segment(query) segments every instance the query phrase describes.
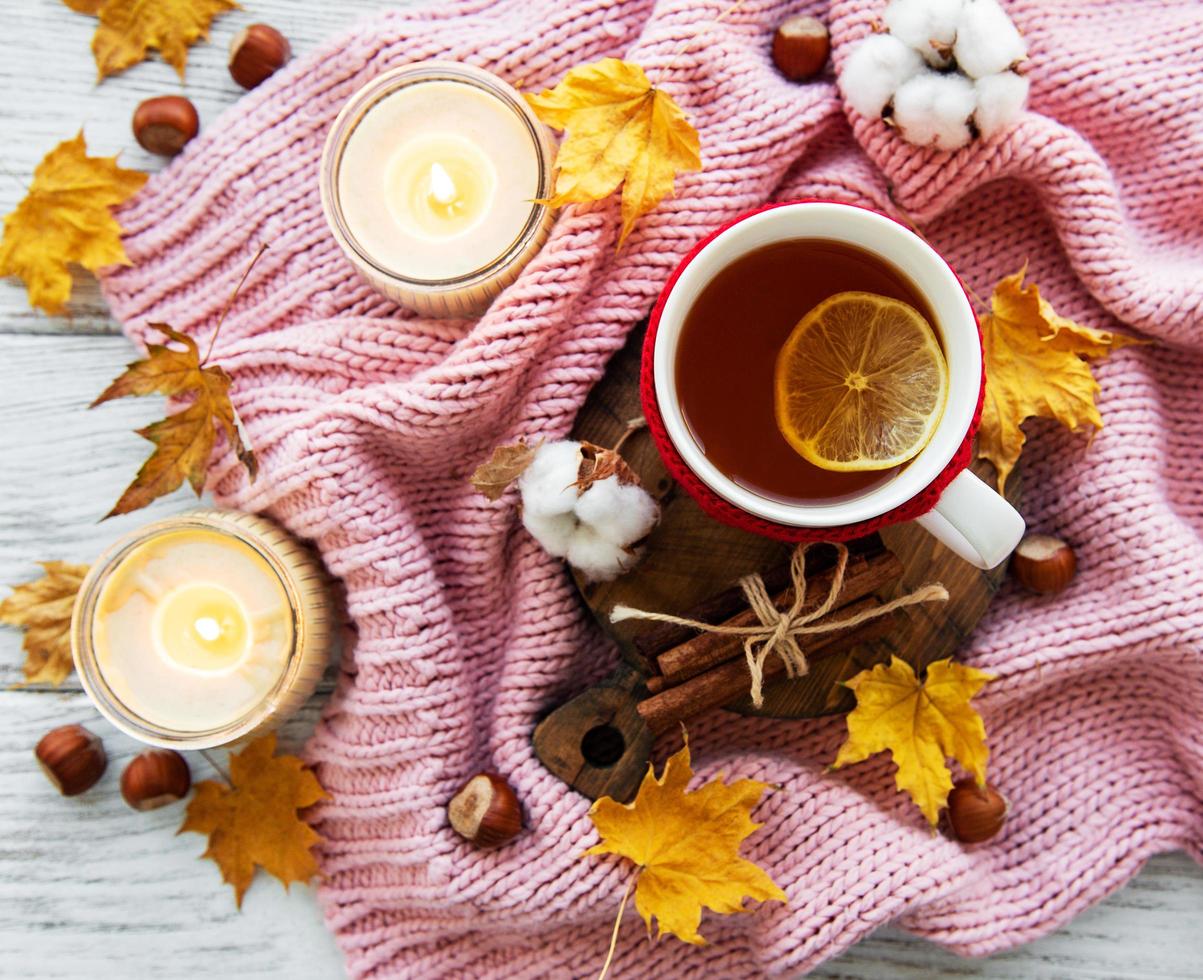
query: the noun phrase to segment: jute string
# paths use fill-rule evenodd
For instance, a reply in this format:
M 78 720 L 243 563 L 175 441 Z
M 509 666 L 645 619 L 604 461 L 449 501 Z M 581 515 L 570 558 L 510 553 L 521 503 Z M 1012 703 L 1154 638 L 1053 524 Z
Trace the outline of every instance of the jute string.
M 930 583 L 873 608 L 844 618 L 824 619 L 834 607 L 842 591 L 849 555 L 847 545 L 836 543 L 837 561 L 830 588 L 823 602 L 811 610 L 803 612 L 807 597 L 805 557 L 814 544 L 799 545 L 792 555 L 790 571 L 794 595 L 790 607 L 778 610 L 759 573 L 746 576 L 739 583 L 750 608 L 760 622 L 745 626 L 714 624 L 668 614 L 642 610 L 623 605 L 616 605 L 609 614 L 612 622 L 636 619 L 669 623 L 720 635 L 741 636 L 750 675 L 750 694 L 754 706 L 762 707 L 764 667 L 769 656 L 776 654 L 784 663 L 787 675 L 792 678 L 805 675 L 810 667 L 799 638 L 847 629 L 920 603 L 948 601 L 949 595 L 943 584 Z

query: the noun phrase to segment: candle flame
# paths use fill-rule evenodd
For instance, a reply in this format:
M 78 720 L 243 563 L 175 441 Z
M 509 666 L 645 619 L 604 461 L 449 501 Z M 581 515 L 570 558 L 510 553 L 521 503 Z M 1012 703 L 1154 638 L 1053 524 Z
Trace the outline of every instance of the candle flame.
M 431 163 L 429 179 L 430 194 L 438 204 L 445 206 L 453 205 L 458 197 L 458 191 L 454 181 L 446 169 L 438 161 Z
M 194 624 L 194 628 L 203 640 L 210 642 L 214 641 L 220 636 L 222 629 L 217 620 L 211 617 L 199 617 Z

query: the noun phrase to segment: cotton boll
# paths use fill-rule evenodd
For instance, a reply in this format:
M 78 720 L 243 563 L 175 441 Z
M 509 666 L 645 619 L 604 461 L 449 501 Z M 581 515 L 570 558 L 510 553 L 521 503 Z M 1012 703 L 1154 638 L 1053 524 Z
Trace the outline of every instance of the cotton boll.
M 890 34 L 872 34 L 859 42 L 850 54 L 840 74 L 839 87 L 846 101 L 856 112 L 869 117 L 877 117 L 903 82 L 915 75 L 922 69 L 924 62 L 919 53 Z
M 521 494 L 524 512 L 541 515 L 565 514 L 571 512 L 575 506 L 578 494 L 575 485 L 581 458 L 579 442 L 565 440 L 545 443 L 536 450 L 533 460 L 520 477 L 518 483 Z
M 982 136 L 988 138 L 1003 130 L 1019 117 L 1026 103 L 1030 84 L 1027 79 L 1010 70 L 976 79 L 975 85 L 978 106 L 974 116 L 975 122 Z
M 572 538 L 580 525 L 573 513 L 545 515 L 536 513 L 523 509 L 522 520 L 524 526 L 545 551 L 555 557 L 563 558 L 568 554 Z
M 922 146 L 934 146 L 943 150 L 953 150 L 965 145 L 972 139 L 968 121 L 976 105 L 976 96 L 973 83 L 958 74 L 943 74 L 928 71 L 905 82 L 895 94 L 893 119 L 906 141 Z
M 949 63 L 950 57 L 947 53 L 951 48 L 956 37 L 959 17 L 965 0 L 894 0 L 887 7 L 882 17 L 891 34 L 920 53 L 928 63 L 935 67 L 943 67 Z
M 974 79 L 1004 71 L 1026 56 L 1026 46 L 1022 37 L 1006 13 L 996 0 L 965 0 L 957 29 L 954 56 L 961 71 Z
M 658 506 L 648 493 L 638 485 L 620 483 L 616 475 L 596 482 L 579 497 L 575 511 L 578 518 L 616 545 L 630 544 L 644 537 L 651 529 L 658 517 Z
M 610 581 L 635 563 L 637 556 L 629 553 L 622 547 L 604 537 L 588 524 L 580 524 L 570 540 L 567 555 L 568 562 L 584 574 L 589 581 Z

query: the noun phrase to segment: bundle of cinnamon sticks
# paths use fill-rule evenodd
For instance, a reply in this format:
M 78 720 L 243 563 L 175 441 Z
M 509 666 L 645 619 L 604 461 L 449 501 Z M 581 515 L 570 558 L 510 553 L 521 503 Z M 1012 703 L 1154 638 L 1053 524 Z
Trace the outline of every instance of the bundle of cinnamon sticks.
M 697 631 L 688 627 L 660 624 L 642 632 L 633 643 L 656 672 L 649 677 L 646 685 L 650 695 L 638 704 L 638 712 L 655 735 L 701 713 L 737 701 L 748 694 L 750 677 L 742 637 Z M 833 610 L 817 622 L 845 620 L 883 603 L 874 593 L 902 577 L 902 565 L 892 553 L 884 548 L 850 556 Z M 803 645 L 809 661 L 839 654 L 858 644 L 883 637 L 896 628 L 895 616 L 885 615 L 851 627 L 814 635 Z M 692 620 L 731 626 L 747 626 L 758 623 L 741 590 L 737 587 L 709 598 L 685 615 Z M 808 575 L 804 610 L 815 610 L 826 600 L 835 577 L 835 569 L 829 567 Z M 776 569 L 762 576 L 778 610 L 788 609 L 795 595 L 785 569 Z M 770 655 L 764 669 L 765 679 L 782 674 L 787 669 L 781 657 Z

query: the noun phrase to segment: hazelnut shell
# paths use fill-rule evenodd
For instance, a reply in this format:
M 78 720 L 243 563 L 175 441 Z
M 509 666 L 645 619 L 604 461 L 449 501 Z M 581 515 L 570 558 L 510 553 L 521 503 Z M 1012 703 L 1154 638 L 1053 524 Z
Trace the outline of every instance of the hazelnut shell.
M 772 45 L 772 58 L 775 65 L 784 76 L 793 81 L 803 81 L 812 78 L 822 70 L 828 59 L 830 44 L 828 32 L 824 24 L 815 17 L 804 15 L 798 15 L 789 18 L 778 27 L 774 35 Z
M 199 130 L 199 118 L 195 106 L 186 97 L 175 95 L 150 98 L 140 103 L 132 118 L 132 130 L 137 141 L 146 151 L 165 156 L 173 156 L 179 153 L 190 140 L 196 136 Z
M 1036 593 L 1049 595 L 1061 592 L 1070 584 L 1076 573 L 1077 564 L 1074 552 L 1064 541 L 1048 535 L 1032 534 L 1024 537 L 1011 556 L 1010 569 L 1013 576 L 1023 586 Z
M 187 762 L 181 754 L 172 750 L 150 750 L 142 753 L 130 761 L 121 775 L 121 794 L 126 803 L 136 810 L 147 811 L 175 802 L 186 796 L 191 787 L 191 775 Z
M 79 725 L 72 724 L 56 728 L 44 735 L 35 748 L 35 756 L 47 777 L 63 796 L 73 796 L 81 794 L 96 784 L 104 773 L 107 765 L 107 757 L 99 737 Z
M 246 90 L 255 88 L 285 64 L 291 56 L 290 43 L 280 32 L 266 24 L 258 23 L 244 28 L 231 42 L 229 53 L 229 69 L 232 79 Z
M 514 791 L 504 779 L 496 773 L 484 772 L 474 776 L 466 782 L 448 804 L 447 811 L 451 825 L 461 836 L 482 848 L 497 847 L 515 838 L 523 828 L 522 807 Z
M 992 786 L 979 787 L 973 778 L 964 778 L 957 781 L 950 792 L 948 800 L 948 820 L 954 836 L 963 843 L 978 843 L 994 837 L 1004 825 L 1009 808 L 1007 800 Z

